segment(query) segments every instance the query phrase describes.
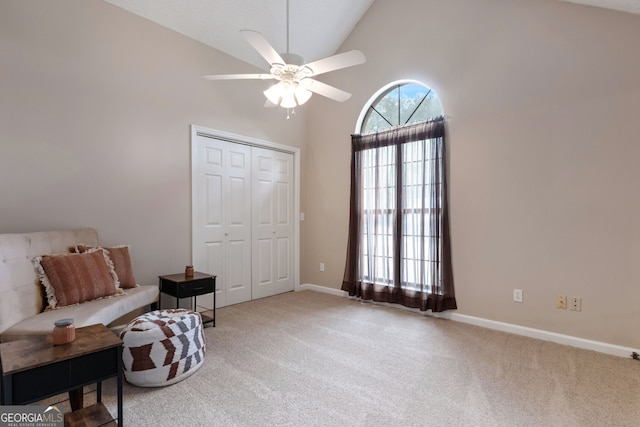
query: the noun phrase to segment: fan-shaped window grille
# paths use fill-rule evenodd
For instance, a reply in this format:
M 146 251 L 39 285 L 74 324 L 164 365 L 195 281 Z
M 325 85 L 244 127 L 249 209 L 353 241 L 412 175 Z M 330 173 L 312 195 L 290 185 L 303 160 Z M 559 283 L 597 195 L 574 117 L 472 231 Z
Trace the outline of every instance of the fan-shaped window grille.
M 395 84 L 385 90 L 371 103 L 363 119 L 360 134 L 368 134 L 378 132 L 412 123 L 427 121 L 431 118 L 442 116 L 443 112 L 442 106 L 438 97 L 431 89 L 419 83 L 410 82 Z

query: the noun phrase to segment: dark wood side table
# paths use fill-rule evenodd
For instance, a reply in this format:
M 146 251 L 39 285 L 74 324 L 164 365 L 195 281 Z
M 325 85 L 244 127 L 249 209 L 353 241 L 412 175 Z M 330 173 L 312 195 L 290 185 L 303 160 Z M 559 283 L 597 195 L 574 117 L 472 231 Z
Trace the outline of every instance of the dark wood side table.
M 122 425 L 123 417 L 122 392 L 123 379 L 122 364 L 122 340 L 101 323 L 76 329 L 76 339 L 71 343 L 53 346 L 51 335 L 31 337 L 21 340 L 0 344 L 0 353 L 2 405 L 26 405 L 48 397 L 73 390 L 93 383 L 97 384 L 97 403 L 93 405 L 65 414 L 65 425 L 103 425 L 115 421 L 102 402 L 102 380 L 117 376 L 117 425 Z
M 197 309 L 197 295 L 213 294 L 213 309 L 200 312 L 204 324 L 210 322 L 215 328 L 216 292 L 216 276 L 195 271 L 193 277 L 186 277 L 184 273 L 159 276 L 159 286 L 160 290 L 159 303 L 159 307 L 162 308 L 161 304 L 162 294 L 165 293 L 176 298 L 176 308 L 179 308 L 179 303 L 180 299 L 194 297 L 193 310 Z

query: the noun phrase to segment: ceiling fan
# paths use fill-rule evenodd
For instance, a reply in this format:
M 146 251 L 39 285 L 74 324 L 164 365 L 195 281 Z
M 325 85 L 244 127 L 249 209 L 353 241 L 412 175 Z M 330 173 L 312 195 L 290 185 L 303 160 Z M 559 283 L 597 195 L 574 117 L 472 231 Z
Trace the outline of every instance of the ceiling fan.
M 287 53 L 279 54 L 264 37 L 261 33 L 251 30 L 240 30 L 246 41 L 271 65 L 269 74 L 240 74 L 208 75 L 202 76 L 209 80 L 261 79 L 265 80 L 272 79 L 279 81 L 264 92 L 267 99 L 265 106 L 273 106 L 278 105 L 284 108 L 291 109 L 308 101 L 313 92 L 339 102 L 343 102 L 352 97 L 350 93 L 321 82 L 313 78 L 321 74 L 361 64 L 366 61 L 364 54 L 356 49 L 321 59 L 305 64 L 301 56 L 289 53 L 289 4 L 287 0 Z

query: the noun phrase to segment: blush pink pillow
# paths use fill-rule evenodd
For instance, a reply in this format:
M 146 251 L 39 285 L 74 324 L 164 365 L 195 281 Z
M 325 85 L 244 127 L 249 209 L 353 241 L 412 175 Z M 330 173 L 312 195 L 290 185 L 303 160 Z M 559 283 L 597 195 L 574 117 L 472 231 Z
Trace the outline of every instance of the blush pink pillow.
M 133 272 L 129 251 L 129 246 L 116 246 L 114 247 L 102 247 L 106 250 L 109 257 L 113 263 L 116 274 L 120 283 L 120 287 L 124 289 L 130 288 L 134 288 L 137 286 Z M 84 245 L 77 245 L 74 250 L 79 253 L 83 253 L 94 248 Z

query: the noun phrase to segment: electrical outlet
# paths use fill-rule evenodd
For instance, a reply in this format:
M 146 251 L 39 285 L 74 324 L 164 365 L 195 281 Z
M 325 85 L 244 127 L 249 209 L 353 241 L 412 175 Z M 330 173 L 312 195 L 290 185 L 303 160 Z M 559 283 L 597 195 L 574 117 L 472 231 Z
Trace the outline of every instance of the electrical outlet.
M 566 309 L 567 307 L 567 296 L 565 295 L 556 295 L 556 307 L 560 309 Z
M 579 297 L 569 297 L 569 309 L 572 311 L 581 311 L 581 298 Z
M 320 263 L 320 271 L 323 272 L 325 271 L 325 265 L 324 263 Z
M 513 292 L 513 301 L 522 303 L 523 301 L 523 291 L 520 289 L 514 289 Z

